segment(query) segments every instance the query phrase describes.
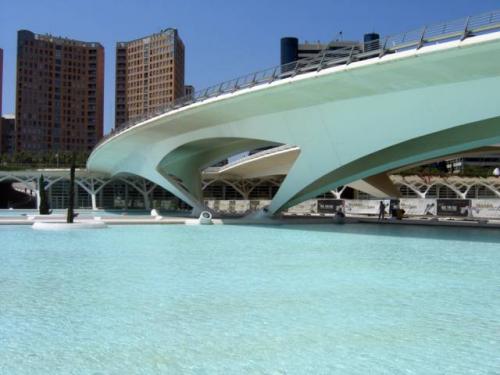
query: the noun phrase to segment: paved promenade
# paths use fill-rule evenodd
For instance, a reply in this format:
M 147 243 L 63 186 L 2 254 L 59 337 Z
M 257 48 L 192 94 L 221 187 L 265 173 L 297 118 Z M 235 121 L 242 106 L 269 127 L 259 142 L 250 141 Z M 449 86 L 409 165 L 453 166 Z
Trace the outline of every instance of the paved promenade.
M 370 216 L 348 216 L 345 223 L 348 225 L 353 224 L 398 225 L 448 226 L 457 227 L 482 228 L 489 228 L 500 229 L 500 220 L 487 220 L 467 219 L 447 217 L 417 217 L 405 218 L 401 220 L 390 218 L 380 221 L 376 217 Z M 75 222 L 85 222 L 99 220 L 111 225 L 155 225 L 182 224 L 193 225 L 198 224 L 198 220 L 187 216 L 165 216 L 155 217 L 147 215 L 114 215 L 106 216 L 105 214 L 89 215 L 88 214 L 76 219 Z M 285 216 L 283 217 L 274 219 L 264 218 L 229 217 L 213 219 L 213 224 L 218 225 L 293 225 L 324 224 L 335 225 L 332 216 Z M 36 221 L 60 223 L 65 222 L 65 216 L 61 214 L 45 216 L 36 215 L 14 216 L 0 216 L 0 225 L 31 225 Z

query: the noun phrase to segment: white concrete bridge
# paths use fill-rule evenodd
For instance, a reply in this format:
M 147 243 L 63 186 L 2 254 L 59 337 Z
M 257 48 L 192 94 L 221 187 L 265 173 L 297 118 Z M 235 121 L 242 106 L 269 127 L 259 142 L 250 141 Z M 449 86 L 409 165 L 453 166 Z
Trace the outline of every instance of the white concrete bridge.
M 326 191 L 360 181 L 388 195 L 398 194 L 385 173 L 399 168 L 500 143 L 500 29 L 500 11 L 428 27 L 383 39 L 363 51 L 349 49 L 331 56 L 327 50 L 313 58 L 253 74 L 212 87 L 166 108 L 164 112 L 130 125 L 110 135 L 94 149 L 87 166 L 89 170 L 113 176 L 141 176 L 171 192 L 198 210 L 203 209 L 202 171 L 217 162 L 239 152 L 271 145 L 287 145 L 297 148 L 296 157 L 268 210 L 272 214 Z

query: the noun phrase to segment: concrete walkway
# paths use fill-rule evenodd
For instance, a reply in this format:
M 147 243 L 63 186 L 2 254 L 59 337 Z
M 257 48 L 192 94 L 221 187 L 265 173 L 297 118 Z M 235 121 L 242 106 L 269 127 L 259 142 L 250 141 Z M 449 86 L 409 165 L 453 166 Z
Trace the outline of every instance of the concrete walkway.
M 375 217 L 361 216 L 349 216 L 345 219 L 347 224 L 410 225 L 459 227 L 478 228 L 485 228 L 500 229 L 500 220 L 486 220 L 468 219 L 445 217 L 415 217 L 398 220 L 390 218 L 380 221 Z M 170 216 L 154 217 L 147 215 L 100 216 L 96 215 L 95 217 L 89 216 L 75 219 L 75 222 L 83 222 L 96 220 L 100 220 L 110 225 L 148 225 L 171 224 L 197 224 L 197 220 L 187 216 Z M 334 224 L 332 217 L 328 216 L 286 216 L 274 219 L 250 218 L 214 218 L 212 222 L 216 225 L 289 225 Z M 35 221 L 61 223 L 65 221 L 65 215 L 50 215 L 42 218 L 38 215 L 30 216 L 0 216 L 0 225 L 32 225 Z

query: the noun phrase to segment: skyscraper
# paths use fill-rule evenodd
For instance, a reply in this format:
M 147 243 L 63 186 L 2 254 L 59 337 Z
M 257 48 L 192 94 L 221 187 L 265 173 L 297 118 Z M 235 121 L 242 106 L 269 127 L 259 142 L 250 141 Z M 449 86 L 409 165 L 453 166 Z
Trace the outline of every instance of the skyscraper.
M 0 47 L 0 117 L 2 114 L 2 103 L 3 77 L 3 51 Z
M 0 119 L 0 154 L 11 154 L 14 152 L 15 144 L 15 120 L 14 115 L 10 114 L 11 115 L 3 115 Z
M 103 134 L 104 67 L 104 49 L 101 44 L 93 42 L 85 42 L 47 35 L 35 34 L 31 31 L 21 30 L 18 34 L 16 104 L 16 150 L 38 152 L 63 151 L 90 151 Z
M 184 96 L 189 97 L 193 97 L 195 93 L 195 89 L 194 86 L 190 85 L 185 85 L 184 90 Z
M 135 119 L 160 109 L 178 98 L 184 96 L 184 45 L 176 29 L 169 28 L 158 33 L 128 42 L 118 42 L 116 48 L 116 92 L 115 115 L 115 127 L 119 127 L 126 121 Z

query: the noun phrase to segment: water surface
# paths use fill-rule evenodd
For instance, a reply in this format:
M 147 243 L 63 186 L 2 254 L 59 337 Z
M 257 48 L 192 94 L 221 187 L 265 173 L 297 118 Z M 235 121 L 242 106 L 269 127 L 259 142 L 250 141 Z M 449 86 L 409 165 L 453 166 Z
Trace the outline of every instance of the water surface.
M 0 226 L 0 374 L 367 374 L 500 374 L 500 232 L 493 230 L 362 225 L 273 227 L 245 226 L 200 226 L 158 225 L 154 226 L 113 226 L 106 230 L 57 232 L 36 232 L 27 227 Z

